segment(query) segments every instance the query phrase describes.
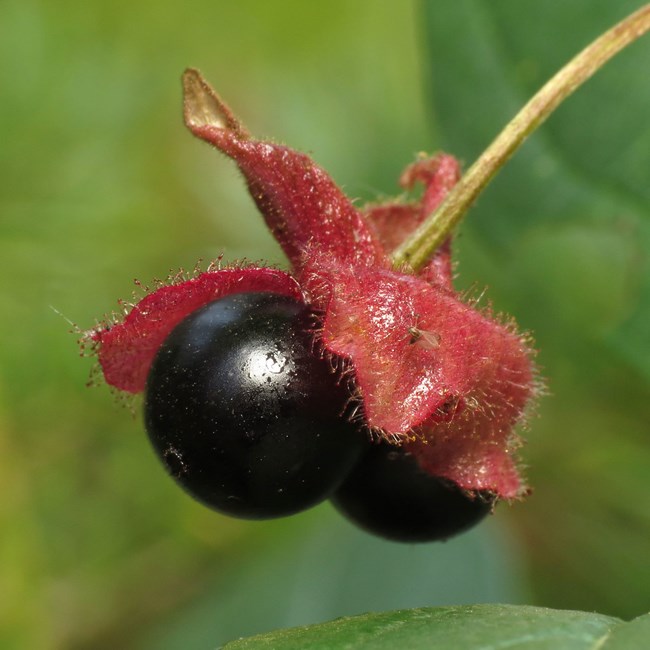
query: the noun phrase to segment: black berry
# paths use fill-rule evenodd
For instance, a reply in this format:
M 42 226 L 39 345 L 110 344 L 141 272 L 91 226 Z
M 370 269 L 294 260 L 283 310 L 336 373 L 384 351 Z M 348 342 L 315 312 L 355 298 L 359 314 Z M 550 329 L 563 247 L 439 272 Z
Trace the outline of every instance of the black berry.
M 313 338 L 314 318 L 306 305 L 287 297 L 269 293 L 240 293 L 220 299 L 191 314 L 174 329 L 157 354 L 148 378 L 145 396 L 145 424 L 151 441 L 167 470 L 186 491 L 205 504 L 221 512 L 244 518 L 268 518 L 297 513 L 327 498 L 349 472 L 364 447 L 364 437 L 343 415 L 349 395 L 344 384 L 331 368 L 331 363 L 320 355 Z
M 368 532 L 391 540 L 403 542 L 424 542 L 444 540 L 474 526 L 492 509 L 493 501 L 487 494 L 471 498 L 451 483 L 425 473 L 418 465 L 415 459 L 401 448 L 382 442 L 370 447 L 331 499 L 336 508 L 350 520 Z

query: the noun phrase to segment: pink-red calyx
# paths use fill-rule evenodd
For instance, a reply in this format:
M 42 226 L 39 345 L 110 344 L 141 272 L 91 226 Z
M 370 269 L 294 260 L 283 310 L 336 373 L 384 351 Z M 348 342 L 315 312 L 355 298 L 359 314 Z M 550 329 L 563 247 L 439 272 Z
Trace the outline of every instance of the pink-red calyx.
M 123 391 L 142 392 L 149 367 L 159 346 L 173 327 L 192 311 L 221 296 L 240 291 L 270 291 L 300 298 L 322 315 L 321 339 L 325 350 L 348 360 L 368 427 L 394 442 L 403 442 L 427 472 L 449 479 L 468 491 L 489 491 L 502 498 L 519 497 L 527 491 L 517 468 L 514 452 L 520 444 L 515 432 L 536 392 L 531 347 L 513 324 L 464 302 L 452 286 L 451 241 L 446 241 L 418 274 L 393 268 L 389 254 L 436 208 L 461 175 L 455 158 L 445 154 L 420 159 L 406 169 L 400 180 L 405 189 L 422 182 L 424 190 L 421 200 L 409 202 L 398 200 L 357 209 L 328 175 L 307 156 L 284 146 L 253 138 L 195 69 L 184 74 L 185 121 L 190 130 L 236 162 L 262 215 L 290 261 L 291 273 L 257 266 L 219 269 L 154 291 L 135 305 L 122 322 L 90 331 L 86 336 L 94 343 L 106 382 Z

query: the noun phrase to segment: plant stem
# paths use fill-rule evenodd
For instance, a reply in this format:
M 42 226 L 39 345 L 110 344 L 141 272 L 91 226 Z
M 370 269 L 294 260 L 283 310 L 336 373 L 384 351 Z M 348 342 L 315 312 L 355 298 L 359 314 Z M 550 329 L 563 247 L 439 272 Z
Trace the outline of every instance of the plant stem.
M 469 169 L 432 215 L 393 253 L 392 260 L 394 268 L 407 268 L 416 272 L 422 268 L 459 223 L 480 193 L 525 140 L 557 107 L 561 102 L 586 81 L 613 56 L 647 32 L 650 28 L 650 4 L 646 4 L 596 39 L 567 64 L 540 89 L 503 130 Z

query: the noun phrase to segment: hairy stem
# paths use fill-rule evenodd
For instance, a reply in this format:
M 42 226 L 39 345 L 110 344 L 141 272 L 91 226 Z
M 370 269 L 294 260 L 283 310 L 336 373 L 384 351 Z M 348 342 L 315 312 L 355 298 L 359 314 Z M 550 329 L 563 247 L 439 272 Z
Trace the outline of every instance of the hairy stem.
M 650 28 L 650 4 L 646 4 L 596 39 L 567 64 L 540 89 L 503 130 L 469 169 L 435 212 L 393 253 L 392 259 L 394 268 L 409 268 L 416 272 L 421 269 L 458 224 L 481 192 L 525 140 L 557 107 L 561 102 L 586 81 L 613 56 L 647 32 Z

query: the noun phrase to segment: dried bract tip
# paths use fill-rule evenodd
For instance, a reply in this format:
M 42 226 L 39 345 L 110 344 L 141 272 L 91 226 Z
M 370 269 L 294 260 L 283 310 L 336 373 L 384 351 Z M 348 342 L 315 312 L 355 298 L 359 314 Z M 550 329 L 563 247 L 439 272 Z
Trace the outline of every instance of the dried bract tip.
M 239 121 L 206 81 L 198 70 L 190 68 L 185 71 L 182 78 L 184 98 L 184 120 L 189 129 L 193 131 L 204 127 L 211 127 L 229 130 L 235 132 L 241 139 L 249 136 Z

